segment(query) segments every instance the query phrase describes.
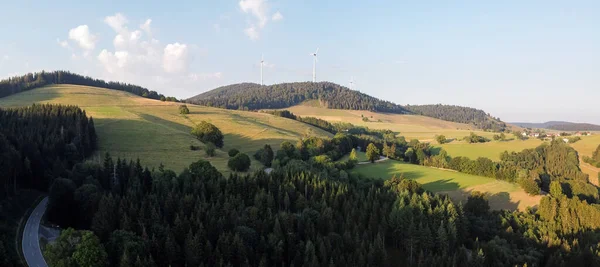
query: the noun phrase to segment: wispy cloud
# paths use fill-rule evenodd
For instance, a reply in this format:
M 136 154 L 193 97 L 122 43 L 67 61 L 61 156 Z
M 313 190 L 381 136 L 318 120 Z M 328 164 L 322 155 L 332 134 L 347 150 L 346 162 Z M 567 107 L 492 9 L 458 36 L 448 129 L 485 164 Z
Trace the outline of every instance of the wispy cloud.
M 251 15 L 252 19 L 244 30 L 244 33 L 252 40 L 258 40 L 260 37 L 260 31 L 266 26 L 269 21 L 279 21 L 283 19 L 283 15 L 278 11 L 270 16 L 270 7 L 267 0 L 242 0 L 238 2 L 240 8 L 243 13 Z

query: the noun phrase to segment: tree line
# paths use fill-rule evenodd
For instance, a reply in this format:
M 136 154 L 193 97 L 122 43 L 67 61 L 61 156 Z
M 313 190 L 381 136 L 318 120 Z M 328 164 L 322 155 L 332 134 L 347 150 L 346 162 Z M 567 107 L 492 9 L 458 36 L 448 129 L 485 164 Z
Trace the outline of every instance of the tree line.
M 478 128 L 491 131 L 502 132 L 507 129 L 507 125 L 498 118 L 493 117 L 481 110 L 473 108 L 453 105 L 447 105 L 437 104 L 435 105 L 407 105 L 405 108 L 414 113 L 443 120 L 474 125 Z
M 40 71 L 42 72 L 30 73 L 20 76 L 11 77 L 0 81 L 0 98 L 10 95 L 52 84 L 71 84 L 97 87 L 128 92 L 143 97 L 157 100 L 178 102 L 178 100 L 173 97 L 166 97 L 163 95 L 140 86 L 127 83 L 115 82 L 111 81 L 107 82 L 103 80 L 77 74 L 66 71 L 54 71 L 50 72 Z

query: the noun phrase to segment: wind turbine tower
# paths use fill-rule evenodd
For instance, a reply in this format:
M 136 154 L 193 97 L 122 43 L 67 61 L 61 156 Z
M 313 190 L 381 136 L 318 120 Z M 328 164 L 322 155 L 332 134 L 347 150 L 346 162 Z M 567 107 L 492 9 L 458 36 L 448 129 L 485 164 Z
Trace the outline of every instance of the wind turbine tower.
M 350 85 L 350 89 L 353 90 L 354 88 L 354 80 L 352 76 L 351 79 L 349 83 Z
M 312 55 L 314 59 L 313 62 L 313 82 L 316 82 L 316 63 L 318 62 L 317 55 L 319 48 L 317 48 L 316 52 L 309 54 Z
M 264 55 L 261 55 L 260 68 L 260 72 L 261 76 L 260 81 L 261 86 L 264 85 L 263 78 L 263 71 L 264 59 Z

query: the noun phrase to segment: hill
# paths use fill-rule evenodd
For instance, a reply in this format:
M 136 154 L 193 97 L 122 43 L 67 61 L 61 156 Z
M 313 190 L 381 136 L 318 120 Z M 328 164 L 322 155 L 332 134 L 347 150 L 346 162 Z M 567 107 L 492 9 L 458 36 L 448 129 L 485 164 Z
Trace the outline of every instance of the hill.
M 300 103 L 307 100 L 319 100 L 323 106 L 328 108 L 358 110 L 367 110 L 381 112 L 388 112 L 401 114 L 408 113 L 404 108 L 389 101 L 384 101 L 330 82 L 320 82 L 316 83 L 308 82 L 297 82 L 295 83 L 286 83 L 264 86 L 252 83 L 246 83 L 223 86 L 188 99 L 187 102 L 201 105 L 212 106 L 230 109 L 248 110 L 271 109 L 277 109 L 289 107 Z
M 287 83 L 264 86 L 252 83 L 245 83 L 223 86 L 187 99 L 186 102 L 202 105 L 242 110 L 277 109 L 287 108 L 306 101 L 315 100 L 319 102 L 319 106 L 331 109 L 359 110 L 383 113 L 406 114 L 417 114 L 453 122 L 472 124 L 477 128 L 498 131 L 502 131 L 506 128 L 506 124 L 498 119 L 492 117 L 481 110 L 466 107 L 443 105 L 401 106 L 391 102 L 379 99 L 334 83 L 326 82 L 313 83 L 309 82 L 299 82 L 295 83 Z
M 539 128 L 555 130 L 562 131 L 600 131 L 600 125 L 598 125 L 587 123 L 577 123 L 561 121 L 548 121 L 550 122 L 538 123 L 520 123 L 522 122 L 510 123 L 524 128 Z
M 113 157 L 132 159 L 140 158 L 142 164 L 151 167 L 158 167 L 162 163 L 167 168 L 180 171 L 191 163 L 203 158 L 208 160 L 223 173 L 229 173 L 227 166 L 228 156 L 226 152 L 233 147 L 245 153 L 252 154 L 266 144 L 277 147 L 285 140 L 294 142 L 301 137 L 307 134 L 318 136 L 332 136 L 327 132 L 303 123 L 262 113 L 227 110 L 202 106 L 188 105 L 190 115 L 180 115 L 178 109 L 179 103 L 155 100 L 141 97 L 127 92 L 79 85 L 52 85 L 19 93 L 0 99 L 0 108 L 26 106 L 36 103 L 47 103 L 77 105 L 86 111 L 88 116 L 93 116 L 98 137 L 98 151 L 93 157 L 101 160 L 105 152 L 110 152 Z M 202 120 L 208 121 L 218 126 L 225 136 L 225 145 L 222 150 L 218 150 L 216 157 L 206 158 L 204 151 L 191 151 L 189 145 L 204 146 L 190 134 L 191 128 Z M 255 169 L 261 166 L 256 160 L 251 163 Z

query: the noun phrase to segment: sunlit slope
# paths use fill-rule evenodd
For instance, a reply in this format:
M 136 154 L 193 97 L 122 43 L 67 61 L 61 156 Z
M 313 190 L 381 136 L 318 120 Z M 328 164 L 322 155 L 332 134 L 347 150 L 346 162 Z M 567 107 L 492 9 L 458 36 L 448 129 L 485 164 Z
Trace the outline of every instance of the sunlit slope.
M 275 149 L 279 148 L 280 143 L 286 140 L 294 142 L 304 135 L 331 136 L 329 133 L 303 123 L 262 113 L 227 110 L 193 105 L 188 105 L 191 114 L 180 115 L 178 109 L 179 103 L 163 102 L 144 98 L 124 92 L 99 88 L 73 85 L 55 85 L 25 92 L 0 99 L 0 107 L 13 107 L 30 105 L 34 103 L 47 103 L 77 105 L 85 110 L 94 120 L 99 139 L 99 149 L 95 157 L 100 158 L 108 151 L 114 156 L 134 159 L 138 158 L 147 166 L 158 167 L 160 163 L 173 170 L 180 171 L 191 163 L 202 158 L 210 160 L 220 171 L 229 172 L 226 166 L 228 158 L 227 151 L 233 147 L 251 155 L 258 149 L 268 143 Z M 207 158 L 204 151 L 191 151 L 190 145 L 204 146 L 190 135 L 191 128 L 203 119 L 216 125 L 225 135 L 224 146 L 215 157 Z M 261 167 L 258 162 L 252 161 L 253 169 Z
M 600 144 L 600 133 L 596 133 L 591 136 L 581 136 L 582 140 L 570 145 L 575 149 L 576 149 L 579 154 L 580 158 L 580 164 L 581 170 L 585 173 L 589 175 L 590 182 L 596 185 L 600 185 L 598 179 L 598 173 L 600 172 L 600 168 L 597 168 L 589 164 L 584 162 L 581 159 L 582 156 L 586 156 L 591 157 L 593 153 Z
M 309 101 L 296 106 L 291 107 L 286 109 L 299 116 L 307 116 L 320 118 L 332 122 L 348 122 L 357 125 L 365 126 L 374 129 L 388 129 L 397 132 L 409 139 L 416 138 L 422 140 L 433 140 L 435 136 L 440 134 L 444 135 L 448 138 L 461 138 L 474 131 L 481 135 L 491 137 L 494 133 L 480 131 L 476 130 L 473 126 L 466 124 L 445 121 L 429 117 L 417 115 L 406 115 L 386 113 L 381 113 L 359 110 L 351 110 L 329 109 L 319 106 L 318 101 Z M 369 121 L 363 121 L 365 116 Z

